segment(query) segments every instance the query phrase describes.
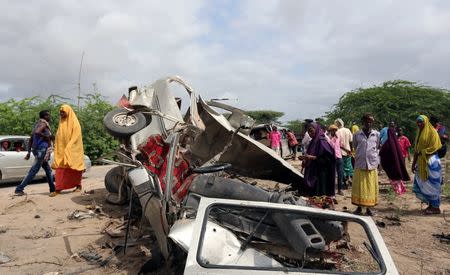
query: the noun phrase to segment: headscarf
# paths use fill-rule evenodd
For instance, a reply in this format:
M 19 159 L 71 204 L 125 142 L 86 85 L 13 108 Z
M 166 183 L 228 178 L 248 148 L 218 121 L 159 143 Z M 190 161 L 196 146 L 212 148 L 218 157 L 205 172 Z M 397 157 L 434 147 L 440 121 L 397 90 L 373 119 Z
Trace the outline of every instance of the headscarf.
M 358 125 L 354 124 L 351 126 L 351 130 L 352 134 L 354 134 L 359 131 L 359 129 Z
M 68 168 L 79 171 L 83 171 L 85 169 L 84 160 L 84 154 L 82 136 L 80 124 L 73 109 L 69 105 L 63 104 L 59 110 L 65 112 L 67 116 L 65 118 L 61 118 L 59 123 L 55 141 L 54 160 L 52 164 L 52 168 Z
M 334 150 L 330 143 L 326 140 L 325 134 L 318 123 L 311 123 L 309 127 L 314 127 L 316 135 L 309 143 L 306 153 L 313 156 L 320 156 L 326 154 L 332 155 L 331 159 L 334 160 Z M 306 185 L 310 188 L 314 187 L 317 183 L 318 179 L 317 174 L 320 168 L 316 161 L 307 161 L 305 164 L 308 169 L 305 169 L 305 181 Z
M 424 125 L 423 129 L 418 131 L 415 141 L 415 152 L 418 153 L 418 159 L 417 161 L 418 165 L 419 177 L 425 182 L 428 178 L 428 171 L 427 166 L 428 158 L 438 150 L 440 149 L 442 145 L 439 136 L 437 132 L 429 121 L 428 117 L 424 115 L 420 115 L 417 119 L 419 121 L 423 121 Z
M 340 118 L 339 118 L 335 120 L 334 123 L 335 124 L 337 125 L 339 129 L 342 128 L 344 128 L 344 123 L 342 119 Z
M 382 146 L 380 150 L 380 158 L 382 167 L 386 172 L 389 179 L 394 180 L 398 180 L 409 181 L 410 179 L 403 160 L 401 149 L 396 136 L 395 129 L 390 126 L 387 131 L 387 140 Z
M 338 130 L 338 126 L 334 124 L 333 124 L 329 126 L 328 131 L 337 130 Z

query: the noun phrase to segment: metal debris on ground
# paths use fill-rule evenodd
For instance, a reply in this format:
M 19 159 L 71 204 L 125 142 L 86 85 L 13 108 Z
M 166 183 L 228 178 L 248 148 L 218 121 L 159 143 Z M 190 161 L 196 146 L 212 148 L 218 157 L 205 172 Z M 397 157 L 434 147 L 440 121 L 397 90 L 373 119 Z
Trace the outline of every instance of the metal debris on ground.
M 81 220 L 89 218 L 95 218 L 93 217 L 99 218 L 97 217 L 106 215 L 101 211 L 101 208 L 97 208 L 94 210 L 90 210 L 86 211 L 80 210 L 75 210 L 71 212 L 68 216 L 68 219 L 71 220 Z
M 12 259 L 4 253 L 0 251 L 0 264 L 2 264 L 10 262 Z
M 442 233 L 440 234 L 435 234 L 431 235 L 434 236 L 436 238 L 442 243 L 450 244 L 450 233 L 446 234 Z
M 89 262 L 94 263 L 100 263 L 102 259 L 102 256 L 98 254 L 98 253 L 94 251 L 86 250 L 87 251 L 82 251 L 78 253 L 78 256 L 84 259 Z

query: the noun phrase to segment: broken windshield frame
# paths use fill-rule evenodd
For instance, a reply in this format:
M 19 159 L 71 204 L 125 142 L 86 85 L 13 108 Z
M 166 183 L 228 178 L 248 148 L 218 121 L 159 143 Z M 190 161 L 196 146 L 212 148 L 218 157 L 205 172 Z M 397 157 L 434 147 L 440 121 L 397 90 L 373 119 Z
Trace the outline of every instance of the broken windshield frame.
M 372 257 L 379 267 L 379 271 L 367 273 L 361 272 L 350 272 L 350 274 L 382 275 L 387 273 L 387 268 L 379 248 L 376 243 L 375 238 L 368 226 L 364 221 L 356 217 L 345 217 L 334 215 L 331 213 L 311 213 L 311 212 L 298 209 L 285 209 L 275 208 L 271 209 L 265 206 L 253 205 L 249 206 L 245 205 L 238 205 L 240 206 L 218 203 L 213 203 L 207 206 L 202 222 L 200 236 L 196 253 L 196 261 L 201 267 L 215 269 L 225 269 L 229 270 L 233 269 L 250 270 L 272 271 L 291 272 L 297 272 L 317 274 L 317 273 L 330 274 L 349 274 L 349 272 L 302 268 L 282 267 L 268 267 L 228 265 L 212 264 L 207 261 L 201 256 L 205 237 L 206 227 L 211 210 L 215 208 L 220 207 L 241 211 L 247 209 L 253 209 L 270 212 L 271 211 L 293 213 L 306 216 L 309 218 L 318 218 L 326 220 L 349 222 L 354 222 L 360 225 L 364 230 L 373 251 Z

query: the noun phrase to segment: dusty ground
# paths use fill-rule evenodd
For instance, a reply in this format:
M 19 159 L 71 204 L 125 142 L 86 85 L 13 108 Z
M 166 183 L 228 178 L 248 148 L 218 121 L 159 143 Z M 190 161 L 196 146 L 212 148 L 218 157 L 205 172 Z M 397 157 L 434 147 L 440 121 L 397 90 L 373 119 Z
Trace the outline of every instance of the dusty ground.
M 111 247 L 123 241 L 122 238 L 111 238 L 101 233 L 108 224 L 115 222 L 108 228 L 113 228 L 121 223 L 125 214 L 123 207 L 109 205 L 104 202 L 105 191 L 103 187 L 103 175 L 112 167 L 100 166 L 92 168 L 83 184 L 86 193 L 65 193 L 54 198 L 48 197 L 48 186 L 44 183 L 30 185 L 26 190 L 28 197 L 12 197 L 14 185 L 7 185 L 0 188 L 0 261 L 2 253 L 10 257 L 12 261 L 0 265 L 0 274 L 43 274 L 51 272 L 59 272 L 59 274 L 136 274 L 144 260 L 147 251 L 138 245 L 128 249 L 126 257 L 121 251 L 114 256 Z M 387 187 L 380 195 L 380 204 L 376 207 L 377 215 L 374 219 L 385 223 L 387 227 L 379 229 L 401 274 L 450 274 L 450 245 L 439 242 L 432 234 L 450 233 L 450 198 L 443 198 L 442 207 L 448 217 L 446 222 L 444 215 L 430 216 L 423 216 L 420 211 L 420 203 L 410 192 L 400 197 L 393 195 Z M 87 211 L 95 206 L 101 206 L 102 214 L 82 220 L 70 220 L 67 216 L 75 210 Z M 338 195 L 336 209 L 341 211 L 345 208 L 353 210 L 348 191 L 344 197 Z M 102 258 L 97 261 L 89 262 L 82 257 L 83 252 L 94 252 Z M 388 218 L 400 218 L 400 225 L 394 225 Z M 145 244 L 150 243 L 148 239 L 141 242 Z

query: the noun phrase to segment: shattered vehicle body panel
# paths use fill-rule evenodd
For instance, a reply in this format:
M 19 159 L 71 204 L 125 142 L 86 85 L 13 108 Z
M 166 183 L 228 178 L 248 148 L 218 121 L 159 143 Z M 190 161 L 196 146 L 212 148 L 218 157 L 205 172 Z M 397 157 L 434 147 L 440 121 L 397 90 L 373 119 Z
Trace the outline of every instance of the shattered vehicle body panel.
M 201 165 L 208 161 L 221 152 L 226 145 L 231 142 L 229 138 L 233 137 L 230 148 L 219 157 L 216 161 L 231 163 L 234 171 L 239 174 L 245 176 L 264 179 L 271 179 L 284 183 L 297 185 L 304 181 L 302 174 L 274 152 L 274 151 L 240 132 L 235 133 L 236 130 L 224 116 L 218 113 L 199 97 L 197 102 L 196 96 L 192 89 L 177 76 L 158 80 L 150 86 L 130 92 L 130 104 L 140 110 L 157 110 L 170 118 L 155 117 L 148 126 L 130 137 L 132 148 L 137 151 L 138 146 L 144 142 L 151 134 L 161 134 L 165 137 L 178 125 L 184 122 L 204 130 L 191 146 L 194 157 L 199 160 Z M 191 102 L 189 110 L 184 119 L 174 97 L 169 88 L 169 83 L 175 82 L 184 86 L 189 94 Z M 248 126 L 247 119 L 244 123 Z
M 110 193 L 119 191 L 112 203 L 123 204 L 128 200 L 121 195 L 129 193 L 130 214 L 133 197 L 139 201 L 137 205 L 142 211 L 142 217 L 150 223 L 159 248 L 152 255 L 162 254 L 164 261 L 169 261 L 176 246 L 185 251 L 188 262 L 185 271 L 189 274 L 206 273 L 211 274 L 226 268 L 267 271 L 292 270 L 299 273 L 299 267 L 311 259 L 321 258 L 331 244 L 344 240 L 348 235 L 346 223 L 343 217 L 355 220 L 365 225 L 372 232 L 373 228 L 353 216 L 343 216 L 337 212 L 326 211 L 326 217 L 335 217 L 337 220 L 316 218 L 323 210 L 315 209 L 303 198 L 296 197 L 291 193 L 265 190 L 241 180 L 235 175 L 270 180 L 293 185 L 298 188 L 303 184 L 303 175 L 269 148 L 249 137 L 244 130 L 251 127 L 252 121 L 236 112 L 231 122 L 208 105 L 200 96 L 196 96 L 192 88 L 178 77 L 168 77 L 142 88 L 132 87 L 124 110 L 120 115 L 125 117 L 124 121 L 135 121 L 145 117 L 146 125 L 126 137 L 121 130 L 128 125 L 117 125 L 111 128 L 105 123 L 109 132 L 113 134 L 117 131 L 120 144 L 116 154 L 120 162 L 108 161 L 119 165 L 123 168 L 117 188 L 107 188 L 112 184 L 104 184 Z M 177 83 L 183 86 L 189 94 L 190 104 L 186 114 L 182 116 L 177 100 L 170 91 L 169 83 Z M 382 239 L 371 237 L 371 249 L 381 271 L 389 261 L 389 255 L 380 263 L 380 251 L 384 252 Z M 199 239 L 213 240 L 219 231 L 226 241 L 215 247 L 204 246 L 207 250 L 196 253 L 196 263 L 190 255 L 201 246 Z M 223 203 L 224 207 L 209 209 L 213 203 Z M 215 267 L 209 268 L 211 261 Z M 248 205 L 256 209 L 247 209 Z M 208 261 L 199 260 L 206 257 Z M 269 247 L 272 253 L 266 252 Z
M 198 105 L 199 114 L 201 118 L 207 126 L 198 138 L 196 143 L 192 147 L 193 154 L 198 158 L 206 162 L 214 156 L 220 153 L 232 137 L 230 149 L 223 153 L 217 161 L 232 163 L 232 170 L 238 174 L 250 177 L 264 179 L 269 179 L 288 184 L 300 185 L 303 181 L 303 175 L 296 169 L 286 161 L 279 156 L 271 149 L 240 132 L 235 133 L 235 128 L 233 128 L 225 117 L 218 113 L 209 106 L 200 98 Z
M 184 274 L 248 274 L 251 269 L 252 274 L 351 274 L 351 272 L 322 272 L 317 270 L 286 267 L 277 262 L 266 253 L 260 253 L 248 252 L 242 249 L 242 241 L 219 231 L 216 223 L 208 221 L 208 213 L 213 206 L 254 207 L 260 208 L 265 210 L 270 209 L 289 210 L 313 217 L 313 216 L 322 217 L 339 220 L 347 220 L 356 222 L 362 225 L 368 234 L 370 244 L 377 259 L 380 269 L 378 272 L 364 274 L 386 274 L 393 275 L 398 274 L 396 267 L 382 238 L 375 224 L 371 218 L 358 216 L 326 210 L 317 209 L 309 207 L 280 204 L 274 204 L 262 202 L 257 202 L 203 198 L 198 208 L 197 217 L 193 226 L 191 223 L 192 238 L 189 244 L 189 251 L 185 268 Z M 221 250 L 220 247 L 226 247 L 227 254 L 219 254 L 211 253 L 211 249 Z M 216 234 L 219 232 L 223 234 Z

